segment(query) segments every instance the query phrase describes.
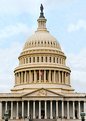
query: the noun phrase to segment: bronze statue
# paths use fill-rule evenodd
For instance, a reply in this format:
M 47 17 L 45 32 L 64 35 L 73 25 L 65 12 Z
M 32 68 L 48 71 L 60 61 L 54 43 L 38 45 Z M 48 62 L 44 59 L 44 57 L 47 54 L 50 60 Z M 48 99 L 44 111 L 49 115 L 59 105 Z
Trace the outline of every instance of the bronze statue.
M 40 7 L 41 13 L 43 13 L 43 8 L 44 10 L 42 3 Z
M 40 10 L 41 10 L 40 14 L 40 18 L 45 18 L 44 15 L 43 10 L 44 8 L 42 4 L 41 3 Z

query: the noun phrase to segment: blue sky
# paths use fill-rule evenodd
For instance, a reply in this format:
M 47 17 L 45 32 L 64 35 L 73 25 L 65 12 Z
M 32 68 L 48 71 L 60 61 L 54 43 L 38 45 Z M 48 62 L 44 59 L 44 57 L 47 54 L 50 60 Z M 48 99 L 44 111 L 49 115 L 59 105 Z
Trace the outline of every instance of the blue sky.
M 47 19 L 47 27 L 51 34 L 56 37 L 60 44 L 67 57 L 67 64 L 71 69 L 72 70 L 71 75 L 71 83 L 76 92 L 86 92 L 86 41 L 86 0 L 34 0 L 0 0 L 0 68 L 1 66 L 0 73 L 0 92 L 9 92 L 9 91 L 14 85 L 14 72 L 13 74 L 14 69 L 18 64 L 18 57 L 20 53 L 21 52 L 25 42 L 34 31 L 36 30 L 37 26 L 37 20 L 39 16 L 40 10 L 40 4 L 42 3 L 44 6 L 44 10 L 45 16 Z

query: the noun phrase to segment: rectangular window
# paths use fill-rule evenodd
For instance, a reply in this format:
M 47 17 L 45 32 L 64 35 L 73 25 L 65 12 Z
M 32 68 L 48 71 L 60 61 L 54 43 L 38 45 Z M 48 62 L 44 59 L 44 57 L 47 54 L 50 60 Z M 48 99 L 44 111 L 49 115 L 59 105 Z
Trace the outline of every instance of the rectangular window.
M 39 57 L 37 57 L 37 62 L 39 62 Z

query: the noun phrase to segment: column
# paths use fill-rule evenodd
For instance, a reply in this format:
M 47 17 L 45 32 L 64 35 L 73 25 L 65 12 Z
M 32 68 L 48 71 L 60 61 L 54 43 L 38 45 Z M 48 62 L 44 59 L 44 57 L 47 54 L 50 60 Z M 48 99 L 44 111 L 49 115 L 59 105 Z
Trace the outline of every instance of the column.
M 18 109 L 19 111 L 18 106 L 18 101 L 17 103 L 16 107 L 17 105 L 16 112 L 16 119 L 20 118 L 18 116 Z
M 37 74 L 35 69 L 34 71 L 34 83 L 36 83 L 37 79 Z
M 24 118 L 24 101 L 22 101 L 22 118 Z
M 20 83 L 22 83 L 21 75 L 21 71 L 20 74 Z
M 54 84 L 56 80 L 55 81 L 56 71 L 54 69 Z
M 73 100 L 73 119 L 75 119 L 75 102 Z
M 64 101 L 62 101 L 62 119 L 64 116 Z
M 30 69 L 29 73 L 30 79 L 30 84 L 32 81 L 32 74 Z
M 20 71 L 19 74 L 19 85 L 21 82 Z
M 45 119 L 47 119 L 47 101 L 45 101 Z
M 68 76 L 68 81 L 69 79 L 68 84 L 70 84 L 70 73 Z
M 17 74 L 15 72 L 15 84 L 17 84 Z
M 65 74 L 65 84 L 67 84 L 66 79 L 66 71 Z
M 29 72 L 28 70 L 26 75 L 27 81 L 28 84 L 29 82 Z
M 52 101 L 50 101 L 50 119 L 53 119 L 52 112 Z
M 39 101 L 39 119 L 41 119 L 41 101 Z
M 24 79 L 24 83 L 27 83 L 27 72 L 25 71 Z
M 0 121 L 2 118 L 2 102 L 0 102 Z
M 35 119 L 35 101 L 33 101 L 33 119 Z
M 11 119 L 13 119 L 13 101 L 11 101 Z
M 51 82 L 51 70 L 49 70 L 49 82 Z
M 81 114 L 80 109 L 80 101 L 78 101 L 78 117 L 80 120 L 80 112 Z
M 58 117 L 58 101 L 56 101 L 56 120 Z
M 67 101 L 67 119 L 70 119 L 69 112 L 69 101 Z
M 46 84 L 46 70 L 44 70 L 44 81 Z
M 62 85 L 64 82 L 64 73 L 62 71 Z
M 86 114 L 86 101 L 84 101 L 84 111 Z M 86 115 L 85 118 L 86 120 Z
M 58 71 L 59 79 L 59 83 L 61 83 L 61 78 L 60 71 Z
M 39 82 L 41 82 L 41 70 L 39 70 Z
M 27 114 L 28 118 L 30 118 L 29 107 L 29 101 L 27 102 L 28 104 Z
M 5 111 L 7 111 L 7 100 L 5 103 Z
M 23 72 L 21 72 L 21 83 L 23 83 Z

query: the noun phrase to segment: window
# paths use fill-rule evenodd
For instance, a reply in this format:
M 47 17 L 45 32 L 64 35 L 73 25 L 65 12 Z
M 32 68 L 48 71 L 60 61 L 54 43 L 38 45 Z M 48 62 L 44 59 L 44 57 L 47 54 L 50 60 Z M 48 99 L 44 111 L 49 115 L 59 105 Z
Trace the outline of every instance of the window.
M 28 58 L 26 58 L 26 63 L 28 63 Z
M 51 62 L 51 57 L 49 57 L 49 62 Z
M 43 62 L 43 57 L 41 57 L 41 62 Z
M 47 56 L 45 59 L 46 63 L 47 61 Z
M 53 57 L 53 61 L 55 64 L 55 57 Z
M 35 62 L 35 57 L 33 57 L 33 62 Z
M 57 64 L 58 62 L 58 57 L 57 59 Z
M 31 64 L 31 58 L 30 56 L 29 61 Z
M 37 62 L 39 62 L 39 57 L 37 57 Z

